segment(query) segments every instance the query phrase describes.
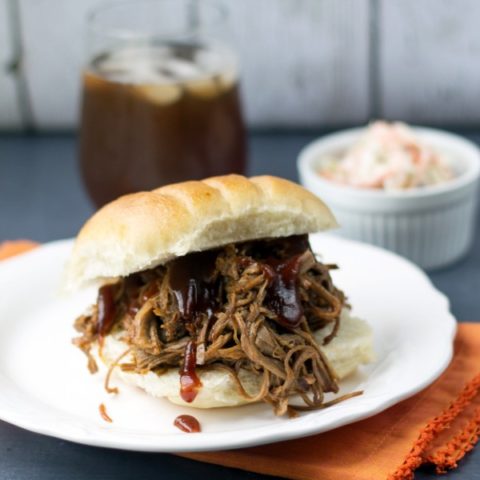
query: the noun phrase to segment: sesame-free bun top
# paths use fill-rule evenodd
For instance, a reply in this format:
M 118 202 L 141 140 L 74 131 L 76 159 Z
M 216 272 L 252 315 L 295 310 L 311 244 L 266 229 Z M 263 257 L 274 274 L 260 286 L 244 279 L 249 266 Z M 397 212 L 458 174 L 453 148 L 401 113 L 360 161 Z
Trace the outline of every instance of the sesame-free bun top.
M 123 196 L 103 207 L 87 221 L 77 236 L 65 275 L 65 288 L 69 290 L 114 277 L 124 276 L 163 264 L 172 259 L 192 252 L 206 250 L 235 242 L 316 232 L 337 226 L 335 219 L 327 206 L 317 197 L 300 186 L 287 180 L 271 176 L 246 177 L 238 175 L 230 175 L 207 178 L 201 181 L 191 181 L 168 185 L 148 192 L 140 192 Z

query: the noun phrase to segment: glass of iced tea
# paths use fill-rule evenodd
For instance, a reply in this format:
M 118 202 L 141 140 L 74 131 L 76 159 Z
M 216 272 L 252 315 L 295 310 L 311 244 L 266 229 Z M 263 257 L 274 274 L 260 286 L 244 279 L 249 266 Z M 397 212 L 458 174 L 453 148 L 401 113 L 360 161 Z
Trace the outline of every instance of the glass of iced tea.
M 101 7 L 92 13 L 88 21 L 89 59 L 83 74 L 83 92 L 80 135 L 80 160 L 82 173 L 88 192 L 96 205 L 100 206 L 123 194 L 150 189 L 173 182 L 229 173 L 243 173 L 246 165 L 246 148 L 245 131 L 239 95 L 238 70 L 235 55 L 219 38 L 225 38 L 226 11 L 212 0 L 132 0 Z

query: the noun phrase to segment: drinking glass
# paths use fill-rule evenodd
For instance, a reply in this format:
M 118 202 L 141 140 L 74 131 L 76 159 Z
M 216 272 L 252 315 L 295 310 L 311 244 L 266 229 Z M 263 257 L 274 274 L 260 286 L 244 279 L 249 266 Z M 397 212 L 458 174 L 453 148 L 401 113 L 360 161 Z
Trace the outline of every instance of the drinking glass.
M 83 91 L 80 133 L 80 165 L 85 184 L 94 203 L 99 207 L 121 195 L 136 191 L 152 189 L 168 183 L 230 173 L 243 173 L 246 165 L 246 148 L 245 131 L 239 94 L 239 80 L 237 62 L 233 51 L 219 39 L 224 38 L 227 13 L 223 7 L 212 0 L 133 0 L 108 5 L 94 10 L 88 20 L 88 61 L 83 73 Z

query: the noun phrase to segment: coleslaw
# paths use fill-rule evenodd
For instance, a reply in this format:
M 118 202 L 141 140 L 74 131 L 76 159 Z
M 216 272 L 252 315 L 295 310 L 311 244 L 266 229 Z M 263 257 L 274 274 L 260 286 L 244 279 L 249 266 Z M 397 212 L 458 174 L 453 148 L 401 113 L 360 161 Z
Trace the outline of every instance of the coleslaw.
M 323 159 L 319 168 L 318 172 L 322 177 L 335 182 L 361 188 L 367 188 L 391 190 L 400 190 L 434 185 L 451 180 L 455 175 L 446 158 L 420 140 L 412 129 L 405 124 L 400 122 L 390 123 L 383 121 L 378 121 L 369 125 L 366 131 L 358 141 L 341 156 L 330 156 Z

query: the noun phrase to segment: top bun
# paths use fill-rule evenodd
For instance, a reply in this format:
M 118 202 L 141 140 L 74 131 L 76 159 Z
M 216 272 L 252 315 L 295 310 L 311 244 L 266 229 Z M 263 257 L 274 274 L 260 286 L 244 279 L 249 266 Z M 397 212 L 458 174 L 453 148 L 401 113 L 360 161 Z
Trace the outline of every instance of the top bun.
M 65 278 L 67 291 L 101 280 L 127 275 L 163 264 L 174 258 L 193 252 L 210 249 L 231 243 L 263 238 L 278 237 L 315 232 L 336 227 L 337 223 L 330 210 L 320 199 L 297 184 L 277 177 L 263 176 L 248 178 L 238 175 L 228 175 L 168 185 L 149 192 L 139 192 L 121 197 L 103 207 L 89 219 L 78 234 L 66 272 Z

